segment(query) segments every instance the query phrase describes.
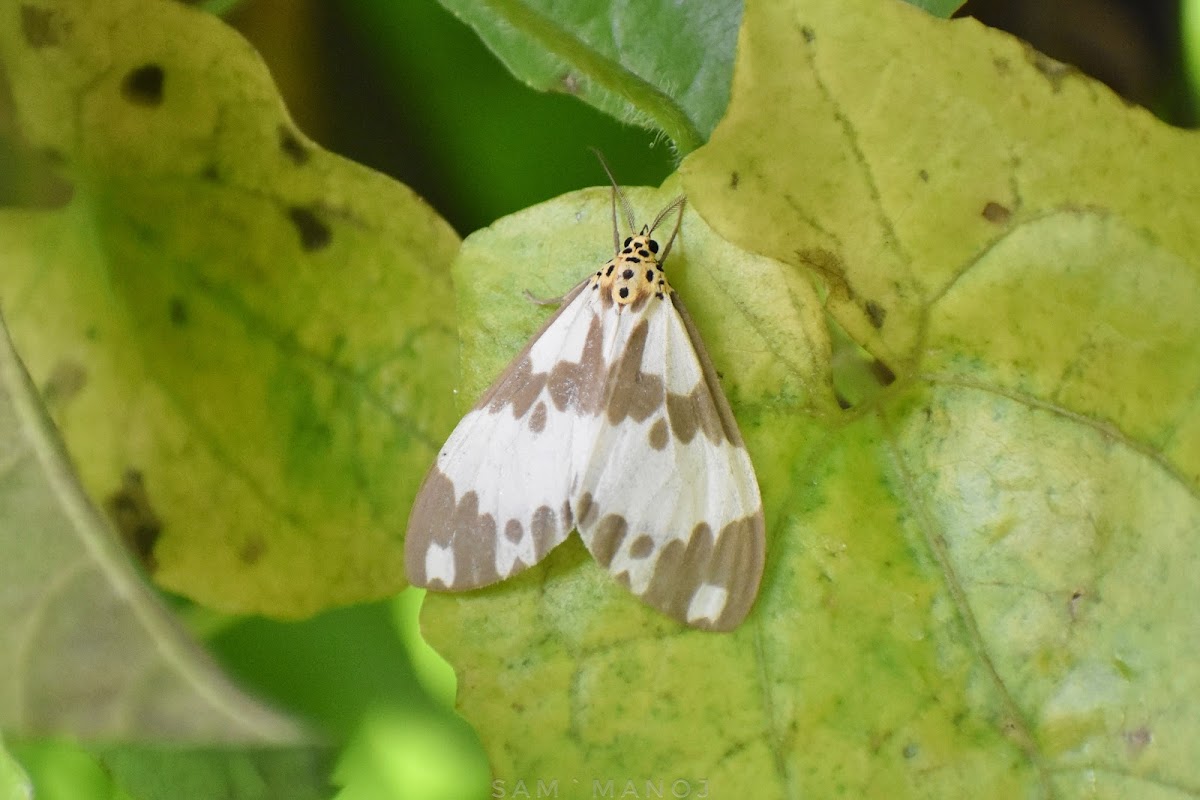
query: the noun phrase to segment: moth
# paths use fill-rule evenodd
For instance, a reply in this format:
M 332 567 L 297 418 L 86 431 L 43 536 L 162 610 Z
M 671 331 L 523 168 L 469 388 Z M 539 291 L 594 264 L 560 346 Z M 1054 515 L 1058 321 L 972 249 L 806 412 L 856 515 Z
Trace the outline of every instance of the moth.
M 405 542 L 406 571 L 412 585 L 457 592 L 494 584 L 538 563 L 575 528 L 595 560 L 644 602 L 686 625 L 709 630 L 731 630 L 745 618 L 757 595 L 764 564 L 765 530 L 759 486 L 740 432 L 694 323 L 662 269 L 682 225 L 685 197 L 678 198 L 637 234 L 630 205 L 611 174 L 614 257 L 564 295 L 561 305 L 455 428 L 427 475 L 412 507 Z M 652 235 L 664 219 L 678 211 L 673 232 L 662 249 Z M 617 219 L 618 198 L 631 234 L 621 242 Z

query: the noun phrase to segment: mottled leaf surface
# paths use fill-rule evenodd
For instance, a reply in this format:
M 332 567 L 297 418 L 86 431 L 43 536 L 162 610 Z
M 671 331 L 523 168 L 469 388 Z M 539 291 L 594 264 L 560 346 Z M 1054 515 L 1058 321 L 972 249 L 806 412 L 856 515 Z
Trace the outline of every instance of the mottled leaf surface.
M 221 609 L 298 617 L 331 605 L 390 595 L 404 586 L 401 539 L 411 497 L 452 421 L 453 304 L 447 268 L 459 242 L 446 223 L 404 186 L 322 150 L 292 125 L 257 53 L 219 20 L 180 4 L 126 0 L 102 3 L 27 1 L 0 8 L 0 45 L 22 134 L 32 147 L 51 155 L 71 183 L 71 201 L 55 211 L 0 209 L 0 299 L 17 345 L 62 432 L 86 490 L 118 523 L 159 584 Z
M 697 216 L 687 219 L 679 261 L 666 266 L 705 336 L 758 469 L 768 522 L 768 561 L 759 602 L 746 623 L 729 636 L 688 631 L 643 608 L 597 567 L 574 539 L 531 572 L 489 590 L 427 600 L 425 634 L 459 669 L 459 707 L 481 734 L 504 786 L 556 777 L 566 796 L 584 797 L 611 778 L 614 796 L 683 779 L 717 797 L 1190 797 L 1200 792 L 1196 702 L 1200 687 L 1196 532 L 1200 529 L 1200 227 L 1200 140 L 1121 102 L 1105 88 L 970 20 L 946 22 L 899 2 L 748 3 L 740 36 L 732 104 L 709 144 L 684 161 L 681 180 Z M 602 192 L 529 210 L 470 238 L 456 267 L 462 316 L 467 401 L 490 381 L 546 312 L 519 306 L 519 291 L 557 295 L 609 254 Z M 830 398 L 829 379 L 840 369 L 825 324 L 877 358 L 878 387 L 844 410 Z M 634 200 L 644 219 L 671 195 L 637 192 Z

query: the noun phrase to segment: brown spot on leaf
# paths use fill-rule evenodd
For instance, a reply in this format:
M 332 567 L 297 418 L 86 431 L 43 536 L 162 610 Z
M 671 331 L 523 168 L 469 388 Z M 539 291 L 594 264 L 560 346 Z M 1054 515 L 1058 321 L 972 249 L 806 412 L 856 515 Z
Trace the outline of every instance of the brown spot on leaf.
M 145 488 L 142 472 L 131 468 L 124 473 L 121 487 L 107 498 L 105 506 L 125 545 L 151 573 L 157 568 L 153 551 L 162 530 L 162 522 L 154 510 Z
M 40 49 L 44 47 L 57 46 L 60 42 L 60 34 L 57 28 L 57 16 L 54 11 L 37 7 L 32 5 L 21 5 L 21 24 L 22 34 L 27 44 L 34 49 Z
M 164 95 L 165 72 L 162 67 L 156 64 L 148 64 L 130 70 L 126 75 L 122 83 L 122 95 L 130 102 L 134 104 L 149 107 L 155 107 L 161 105 Z
M 505 537 L 514 544 L 519 543 L 524 535 L 523 527 L 519 521 L 515 519 L 509 519 L 506 524 L 504 531 Z
M 310 151 L 293 131 L 286 126 L 281 124 L 278 129 L 280 149 L 287 158 L 298 166 L 303 165 L 310 160 Z
M 171 323 L 176 327 L 182 327 L 186 326 L 189 320 L 188 307 L 181 297 L 172 297 L 168 303 L 168 312 Z
M 69 359 L 65 359 L 56 363 L 41 390 L 42 398 L 46 406 L 52 410 L 56 410 L 62 407 L 80 393 L 87 383 L 87 371 L 83 364 Z
M 1005 224 L 1011 219 L 1012 213 L 1010 209 L 999 203 L 993 201 L 989 201 L 982 210 L 981 215 L 985 220 L 995 224 Z
M 887 313 L 886 309 L 876 302 L 872 300 L 868 300 L 864 307 L 872 326 L 877 329 L 882 329 Z
M 1070 617 L 1073 621 L 1077 619 L 1079 606 L 1084 596 L 1084 592 L 1080 589 L 1073 590 L 1073 592 L 1068 603 L 1068 609 Z
M 288 209 L 288 216 L 297 230 L 302 248 L 310 252 L 321 250 L 329 245 L 332 237 L 331 230 L 312 208 L 300 206 L 294 206 Z
M 893 370 L 884 362 L 876 358 L 877 359 L 873 359 L 869 367 L 871 373 L 881 386 L 889 386 L 896 381 L 896 376 Z
M 1130 755 L 1137 756 L 1153 741 L 1153 736 L 1151 730 L 1147 727 L 1143 725 L 1131 730 L 1128 730 L 1123 733 L 1123 737 Z
M 797 256 L 801 261 L 820 274 L 829 286 L 831 290 L 843 296 L 851 296 L 852 292 L 846 278 L 845 264 L 837 253 L 823 248 L 807 248 L 797 251 Z
M 258 536 L 253 536 L 243 543 L 242 547 L 238 550 L 238 557 L 240 561 L 248 566 L 252 566 L 259 562 L 266 551 L 266 545 L 263 539 Z

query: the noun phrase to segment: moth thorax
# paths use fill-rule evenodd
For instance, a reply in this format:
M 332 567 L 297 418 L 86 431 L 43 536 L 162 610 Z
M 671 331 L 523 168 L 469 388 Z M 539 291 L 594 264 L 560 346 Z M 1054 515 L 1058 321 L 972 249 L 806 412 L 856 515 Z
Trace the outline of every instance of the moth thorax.
M 608 289 L 613 303 L 624 306 L 632 305 L 643 299 L 656 296 L 661 300 L 670 290 L 661 266 L 657 260 L 658 244 L 646 235 L 627 238 L 621 250 L 611 262 L 611 285 Z

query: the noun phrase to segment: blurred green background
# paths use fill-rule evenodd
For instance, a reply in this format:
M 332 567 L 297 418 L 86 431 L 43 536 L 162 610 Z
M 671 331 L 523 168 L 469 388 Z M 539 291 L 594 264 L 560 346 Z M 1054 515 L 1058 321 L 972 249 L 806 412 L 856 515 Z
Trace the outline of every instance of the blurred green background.
M 669 144 L 650 131 L 623 125 L 570 96 L 536 93 L 515 80 L 469 28 L 435 2 L 256 0 L 235 4 L 225 1 L 208 4 L 244 34 L 264 57 L 298 126 L 323 146 L 412 185 L 463 237 L 507 214 L 575 189 L 606 182 L 588 147 L 601 149 L 622 183 L 657 185 L 673 171 L 676 158 Z M 473 732 L 453 711 L 454 679 L 449 667 L 422 643 L 416 626 L 421 594 L 411 590 L 390 602 L 330 611 L 304 622 L 284 623 L 254 618 L 224 618 L 180 602 L 180 613 L 244 683 L 316 723 L 343 747 L 329 797 L 483 798 L 492 795 L 486 761 Z M 1200 72 L 1200 0 L 1137 3 L 1114 0 L 995 0 L 969 3 L 962 11 L 1014 32 L 1057 59 L 1076 65 L 1175 125 L 1195 125 Z M 43 798 L 126 797 L 83 751 L 65 742 L 16 749 Z M 5 102 L 0 103 L 0 202 L 54 202 L 58 189 L 47 167 L 22 155 Z
M 674 155 L 668 142 L 656 140 L 654 132 L 626 126 L 568 95 L 538 93 L 517 82 L 489 51 L 472 30 L 435 2 L 397 3 L 386 0 L 357 0 L 351 3 L 322 3 L 257 0 L 240 4 L 227 18 L 262 52 L 299 127 L 325 147 L 384 172 L 413 187 L 464 236 L 502 216 L 581 187 L 607 183 L 588 147 L 601 149 L 621 182 L 656 185 L 674 170 Z

